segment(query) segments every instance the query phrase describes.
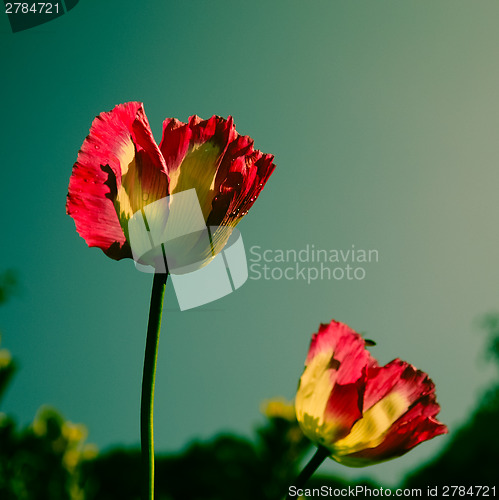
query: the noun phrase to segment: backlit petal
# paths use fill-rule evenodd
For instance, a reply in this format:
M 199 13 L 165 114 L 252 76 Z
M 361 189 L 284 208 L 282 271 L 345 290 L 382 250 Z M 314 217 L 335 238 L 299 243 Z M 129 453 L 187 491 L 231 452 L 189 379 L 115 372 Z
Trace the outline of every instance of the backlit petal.
M 116 107 L 110 112 L 102 113 L 93 121 L 90 131 L 81 148 L 70 179 L 67 202 L 67 213 L 74 218 L 77 230 L 89 246 L 97 246 L 112 258 L 119 259 L 132 256 L 127 238 L 127 221 L 135 211 L 140 210 L 144 205 L 167 195 L 168 181 L 164 160 L 154 140 L 141 103 L 131 102 Z

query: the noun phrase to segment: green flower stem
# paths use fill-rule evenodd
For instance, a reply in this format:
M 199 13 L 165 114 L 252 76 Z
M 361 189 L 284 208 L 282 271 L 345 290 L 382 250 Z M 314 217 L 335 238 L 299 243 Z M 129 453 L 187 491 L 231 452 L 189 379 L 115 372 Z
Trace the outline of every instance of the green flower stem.
M 153 427 L 154 396 L 155 378 L 159 340 L 164 295 L 168 274 L 155 273 L 154 277 L 151 297 L 144 362 L 142 383 L 141 406 L 141 445 L 142 467 L 142 500 L 154 500 L 154 450 Z
M 323 462 L 330 454 L 329 450 L 325 447 L 319 446 L 318 450 L 296 479 L 294 486 L 298 489 L 302 489 L 314 473 Z M 296 497 L 291 497 L 289 493 L 286 498 L 286 500 Z

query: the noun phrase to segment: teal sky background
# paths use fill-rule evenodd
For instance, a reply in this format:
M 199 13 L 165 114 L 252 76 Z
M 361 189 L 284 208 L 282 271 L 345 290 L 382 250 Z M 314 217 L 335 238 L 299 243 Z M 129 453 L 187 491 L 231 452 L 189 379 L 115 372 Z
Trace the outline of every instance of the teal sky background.
M 293 397 L 313 332 L 321 322 L 339 319 L 378 342 L 371 351 L 383 364 L 398 356 L 427 372 L 436 383 L 441 419 L 453 431 L 465 421 L 493 374 L 481 358 L 485 337 L 476 323 L 483 314 L 498 310 L 499 294 L 499 189 L 499 64 L 499 4 L 494 0 L 355 0 L 245 2 L 193 0 L 186 2 L 148 2 L 83 0 L 70 12 L 52 22 L 12 35 L 5 13 L 0 18 L 0 55 L 2 66 L 2 146 L 0 150 L 1 269 L 18 269 L 22 292 L 0 310 L 2 346 L 12 351 L 20 367 L 1 408 L 27 425 L 41 404 L 55 405 L 68 419 L 88 425 L 89 439 L 103 450 L 120 445 L 138 445 L 140 386 L 151 276 L 137 272 L 131 261 L 114 262 L 97 249 L 88 249 L 64 210 L 70 171 L 94 116 L 125 101 L 142 100 L 158 144 L 164 117 L 186 120 L 191 114 L 233 116 L 239 133 L 250 135 L 262 152 L 274 154 L 277 168 L 255 205 L 239 226 L 249 255 L 249 248 L 301 250 L 309 244 L 322 249 L 378 249 L 380 262 L 368 264 L 364 281 L 249 280 L 241 289 L 223 299 L 191 311 L 179 312 L 171 282 L 168 286 L 158 362 L 155 407 L 155 437 L 157 452 L 178 451 L 194 439 L 206 439 L 223 430 L 249 435 L 262 418 L 258 407 L 264 399 L 278 396 Z M 363 470 L 348 469 L 332 462 L 322 467 L 345 477 L 372 477 L 389 486 L 439 451 L 449 438 L 445 435 L 422 445 L 400 459 Z

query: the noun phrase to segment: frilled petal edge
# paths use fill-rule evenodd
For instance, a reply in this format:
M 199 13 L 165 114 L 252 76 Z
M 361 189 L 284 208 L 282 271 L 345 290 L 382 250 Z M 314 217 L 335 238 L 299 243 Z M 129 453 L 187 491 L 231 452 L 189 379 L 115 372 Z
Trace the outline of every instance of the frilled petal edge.
M 138 102 L 129 102 L 115 107 L 112 111 L 101 113 L 93 122 L 89 133 L 80 150 L 70 178 L 66 207 L 67 212 L 74 219 L 77 231 L 85 240 L 90 247 L 99 247 L 109 256 L 117 260 L 132 256 L 127 237 L 127 221 L 131 214 L 144 203 L 144 192 L 140 189 L 141 184 L 148 186 L 152 192 L 148 203 L 167 194 L 168 179 L 163 158 L 153 138 L 142 104 Z
M 390 428 L 379 445 L 371 448 L 366 448 L 354 453 L 345 455 L 335 459 L 342 464 L 353 467 L 361 467 L 396 458 L 408 452 L 418 444 L 448 432 L 448 428 L 435 418 L 440 409 L 433 394 L 424 397 L 414 406 L 394 423 Z

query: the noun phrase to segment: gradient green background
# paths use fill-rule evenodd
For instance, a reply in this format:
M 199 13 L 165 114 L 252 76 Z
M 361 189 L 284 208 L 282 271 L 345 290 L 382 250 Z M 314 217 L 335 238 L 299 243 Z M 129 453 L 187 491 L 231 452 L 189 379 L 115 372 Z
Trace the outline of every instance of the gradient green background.
M 0 162 L 0 266 L 19 270 L 23 293 L 1 310 L 2 343 L 19 360 L 20 368 L 2 408 L 28 424 L 41 403 L 54 404 L 68 419 L 88 425 L 90 441 L 105 449 L 113 445 L 138 445 L 140 384 L 151 276 L 135 271 L 132 261 L 114 262 L 97 249 L 88 249 L 65 212 L 65 198 L 72 165 L 94 116 L 128 100 L 142 100 L 158 143 L 164 117 L 233 115 L 239 132 L 253 136 L 257 148 L 275 155 L 276 171 L 240 227 L 246 248 L 301 249 L 307 244 L 326 249 L 373 248 L 379 250 L 380 262 L 369 266 L 364 281 L 250 281 L 228 297 L 191 311 L 179 312 L 172 285 L 168 286 L 158 364 L 155 413 L 157 451 L 176 451 L 195 438 L 205 439 L 224 429 L 248 435 L 261 418 L 260 401 L 280 394 L 292 399 L 313 331 L 334 317 L 378 341 L 372 352 L 383 363 L 400 356 L 430 374 L 436 384 L 442 419 L 453 432 L 467 417 L 492 374 L 480 358 L 484 340 L 475 320 L 497 308 L 499 297 L 498 162 L 499 102 L 499 3 L 495 0 L 354 0 L 245 2 L 196 0 L 183 2 L 81 1 L 74 10 L 50 23 L 12 35 L 6 15 L 0 16 L 2 112 Z M 401 459 L 362 470 L 347 469 L 331 462 L 322 467 L 347 477 L 372 476 L 386 487 L 436 453 L 448 440 L 446 435 L 422 445 Z

